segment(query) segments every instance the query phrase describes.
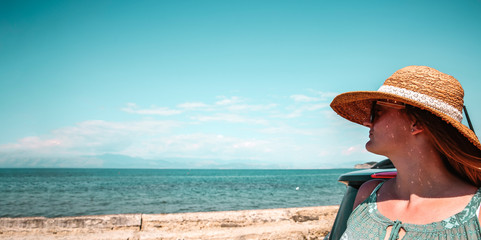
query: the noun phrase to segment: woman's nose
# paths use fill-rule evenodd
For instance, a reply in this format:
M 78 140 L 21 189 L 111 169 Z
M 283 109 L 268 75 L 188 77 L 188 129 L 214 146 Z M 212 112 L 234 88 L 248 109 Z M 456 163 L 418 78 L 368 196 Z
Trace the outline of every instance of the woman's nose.
M 372 123 L 367 121 L 364 121 L 363 123 L 363 127 L 364 126 L 371 128 L 372 127 Z

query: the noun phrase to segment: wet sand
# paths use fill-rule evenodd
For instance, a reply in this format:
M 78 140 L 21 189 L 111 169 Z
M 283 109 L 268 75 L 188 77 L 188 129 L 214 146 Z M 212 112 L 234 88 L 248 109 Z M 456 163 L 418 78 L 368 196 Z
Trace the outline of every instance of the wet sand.
M 54 218 L 32 217 L 26 218 L 0 218 L 0 239 L 91 239 L 170 239 L 176 240 L 181 239 L 282 239 L 323 239 L 330 229 L 334 221 L 339 206 L 321 206 L 315 207 L 256 210 L 191 213 L 163 214 L 124 214 Z

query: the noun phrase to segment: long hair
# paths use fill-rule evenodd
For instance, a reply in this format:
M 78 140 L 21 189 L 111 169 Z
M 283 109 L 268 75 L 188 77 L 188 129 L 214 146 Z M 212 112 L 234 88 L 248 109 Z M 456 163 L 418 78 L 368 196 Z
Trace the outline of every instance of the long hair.
M 478 187 L 481 187 L 481 150 L 475 146 L 455 128 L 440 118 L 428 111 L 407 105 L 406 112 L 417 120 L 417 123 L 425 127 L 426 132 L 431 140 L 434 146 L 441 155 L 448 170 L 460 178 L 469 183 Z

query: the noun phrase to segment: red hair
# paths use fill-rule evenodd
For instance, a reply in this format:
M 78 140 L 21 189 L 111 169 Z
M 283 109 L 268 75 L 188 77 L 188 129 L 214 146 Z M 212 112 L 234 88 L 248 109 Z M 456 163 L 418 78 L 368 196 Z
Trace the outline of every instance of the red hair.
M 451 172 L 469 183 L 478 187 L 481 187 L 481 150 L 474 145 L 463 135 L 455 128 L 440 118 L 428 111 L 411 106 L 407 106 L 406 110 L 408 114 L 412 116 L 424 127 L 434 146 L 441 155 L 446 166 Z

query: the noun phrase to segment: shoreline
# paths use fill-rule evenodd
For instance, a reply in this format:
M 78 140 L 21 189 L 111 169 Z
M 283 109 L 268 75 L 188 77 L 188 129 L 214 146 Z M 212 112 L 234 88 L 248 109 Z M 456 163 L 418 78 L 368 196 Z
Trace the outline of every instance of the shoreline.
M 49 218 L 41 217 L 0 218 L 0 239 L 125 239 L 206 239 L 322 239 L 330 230 L 338 210 L 339 206 L 320 206 L 310 207 L 251 210 L 162 214 L 123 214 Z

